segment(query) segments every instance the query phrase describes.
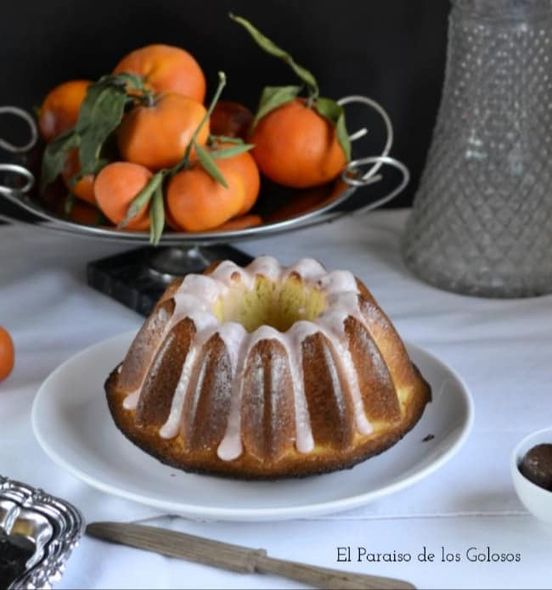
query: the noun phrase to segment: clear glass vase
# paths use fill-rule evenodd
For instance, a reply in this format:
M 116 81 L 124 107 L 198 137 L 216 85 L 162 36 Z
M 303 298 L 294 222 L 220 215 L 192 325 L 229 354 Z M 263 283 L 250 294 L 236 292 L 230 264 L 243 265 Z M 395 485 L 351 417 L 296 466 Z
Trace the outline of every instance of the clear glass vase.
M 402 244 L 405 262 L 421 278 L 441 288 L 467 294 L 496 297 L 524 297 L 552 292 L 552 9 L 550 0 L 454 0 L 449 22 L 448 50 L 444 89 L 431 147 Z

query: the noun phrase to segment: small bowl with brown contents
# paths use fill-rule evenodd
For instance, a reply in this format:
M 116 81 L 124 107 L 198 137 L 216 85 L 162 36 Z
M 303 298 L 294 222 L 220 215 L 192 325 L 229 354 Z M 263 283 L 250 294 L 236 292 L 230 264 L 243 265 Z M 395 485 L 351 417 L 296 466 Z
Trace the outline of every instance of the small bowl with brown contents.
M 552 428 L 547 428 L 533 433 L 524 438 L 514 449 L 512 457 L 511 468 L 514 487 L 521 501 L 528 510 L 541 521 L 552 524 Z

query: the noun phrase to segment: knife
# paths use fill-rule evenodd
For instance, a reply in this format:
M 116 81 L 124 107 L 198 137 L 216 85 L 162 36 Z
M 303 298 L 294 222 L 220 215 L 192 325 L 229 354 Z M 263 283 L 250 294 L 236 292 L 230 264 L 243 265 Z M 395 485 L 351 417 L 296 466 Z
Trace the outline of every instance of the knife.
M 254 549 L 155 527 L 130 523 L 98 522 L 89 524 L 86 529 L 86 534 L 97 538 L 207 565 L 242 573 L 269 573 L 299 581 L 317 588 L 352 590 L 368 590 L 415 589 L 412 584 L 398 579 L 347 572 L 273 558 L 269 557 L 265 549 Z

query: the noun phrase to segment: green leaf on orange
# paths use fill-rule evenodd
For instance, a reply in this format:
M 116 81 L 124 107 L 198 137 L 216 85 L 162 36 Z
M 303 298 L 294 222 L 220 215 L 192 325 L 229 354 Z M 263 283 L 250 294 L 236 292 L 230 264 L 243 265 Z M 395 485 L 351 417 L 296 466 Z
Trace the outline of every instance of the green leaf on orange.
M 337 138 L 345 154 L 347 161 L 351 161 L 351 145 L 346 126 L 344 108 L 333 99 L 318 97 L 314 103 L 314 107 L 319 114 L 329 120 L 335 126 Z
M 78 146 L 79 142 L 79 137 L 73 129 L 61 135 L 49 143 L 46 148 L 43 155 L 41 170 L 40 189 L 42 192 L 47 186 L 53 182 L 62 171 L 65 165 L 68 152 Z
M 252 149 L 255 146 L 252 144 L 246 144 L 242 143 L 241 145 L 236 145 L 220 149 L 210 150 L 210 156 L 214 159 L 227 159 L 246 152 Z
M 194 147 L 200 163 L 201 165 L 211 178 L 223 186 L 223 187 L 228 188 L 227 182 L 210 153 L 206 149 L 199 145 L 195 143 Z
M 261 118 L 279 107 L 292 101 L 297 97 L 301 90 L 301 86 L 284 86 L 280 87 L 265 87 L 262 93 L 258 109 L 253 122 L 252 127 L 253 128 L 257 125 Z
M 161 185 L 159 185 L 156 189 L 153 195 L 153 199 L 150 211 L 150 243 L 153 245 L 158 245 L 165 226 L 165 215 L 163 193 Z
M 319 90 L 317 81 L 313 74 L 308 70 L 295 62 L 291 55 L 282 49 L 262 33 L 253 25 L 248 21 L 242 17 L 234 15 L 230 13 L 230 18 L 245 28 L 256 43 L 266 52 L 282 60 L 291 67 L 295 73 L 308 87 L 310 92 L 314 97 L 318 96 Z
M 214 95 L 205 114 L 194 132 L 190 141 L 186 147 L 182 160 L 170 169 L 169 174 L 172 176 L 182 169 L 185 169 L 189 167 L 191 154 L 194 147 L 199 148 L 196 140 L 201 130 L 210 118 L 217 103 L 227 82 L 225 73 L 219 70 L 218 75 L 219 81 Z M 207 163 L 207 167 L 211 164 Z M 215 175 L 218 171 L 218 168 L 215 173 Z
M 134 198 L 129 205 L 127 212 L 123 220 L 117 225 L 118 229 L 124 229 L 133 218 L 141 211 L 143 207 L 147 206 L 152 198 L 154 193 L 161 185 L 165 175 L 165 171 L 160 171 L 155 174 L 138 194 Z
M 116 84 L 110 77 L 105 77 L 89 88 L 80 110 L 75 132 L 80 136 L 79 155 L 81 174 L 93 174 L 97 171 L 101 148 L 107 139 L 121 123 L 128 98 L 125 85 Z

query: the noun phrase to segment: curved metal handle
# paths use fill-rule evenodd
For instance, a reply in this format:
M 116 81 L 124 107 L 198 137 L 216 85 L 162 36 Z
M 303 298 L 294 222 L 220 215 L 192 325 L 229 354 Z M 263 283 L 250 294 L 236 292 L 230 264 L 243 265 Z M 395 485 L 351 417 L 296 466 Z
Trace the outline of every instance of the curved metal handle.
M 0 163 L 0 174 L 5 173 L 15 178 L 13 183 L 8 183 L 0 184 L 0 195 L 7 197 L 13 203 L 21 207 L 23 206 L 18 197 L 29 192 L 35 183 L 34 175 L 25 167 L 17 164 Z M 26 111 L 18 107 L 9 106 L 0 106 L 0 115 L 4 115 L 8 114 L 22 119 L 28 126 L 30 137 L 26 144 L 22 145 L 16 145 L 0 137 L 0 148 L 8 152 L 15 154 L 21 154 L 29 151 L 35 146 L 38 139 L 38 132 L 34 117 Z M 24 182 L 18 186 L 17 177 Z
M 386 131 L 386 137 L 383 150 L 377 157 L 385 158 L 389 156 L 393 142 L 394 137 L 392 124 L 389 116 L 386 111 L 379 103 L 372 99 L 361 95 L 353 95 L 342 98 L 336 102 L 342 106 L 357 103 L 370 107 L 378 113 L 383 120 Z M 352 185 L 356 187 L 370 184 L 369 180 L 374 176 L 384 163 L 383 161 L 377 160 L 371 168 L 359 179 Z M 350 140 L 355 141 L 367 134 L 367 128 L 362 128 L 350 135 Z M 344 181 L 350 184 L 351 176 L 344 171 L 342 176 Z
M 394 158 L 382 155 L 363 158 L 351 161 L 343 172 L 342 178 L 350 185 L 356 187 L 361 187 L 375 182 L 377 177 L 373 177 L 374 169 L 378 169 L 385 165 L 389 165 L 397 169 L 402 175 L 402 180 L 392 191 L 373 202 L 363 207 L 356 210 L 354 214 L 362 214 L 377 208 L 389 202 L 401 193 L 408 184 L 410 180 L 410 174 L 408 168 L 402 163 Z M 360 167 L 370 164 L 374 164 L 365 175 L 360 175 L 359 172 Z
M 33 186 L 35 181 L 34 175 L 25 167 L 15 164 L 0 163 L 0 173 L 5 172 L 10 173 L 16 177 L 19 176 L 23 178 L 26 182 L 21 186 L 12 186 L 5 184 L 0 184 L 0 194 L 9 198 L 13 202 L 18 205 L 21 203 L 15 198 L 18 194 L 27 194 Z
M 381 175 L 375 176 L 382 166 L 389 165 L 399 170 L 402 175 L 402 179 L 398 186 L 386 195 L 356 211 L 358 213 L 364 213 L 379 207 L 395 198 L 407 185 L 410 179 L 409 169 L 401 162 L 389 156 L 393 142 L 394 137 L 392 124 L 389 115 L 381 105 L 373 99 L 360 95 L 353 95 L 342 98 L 337 102 L 342 106 L 357 103 L 367 106 L 376 111 L 381 117 L 385 126 L 386 136 L 382 152 L 376 156 L 371 156 L 353 160 L 348 164 L 342 173 L 342 179 L 350 186 L 357 188 L 369 185 L 381 179 Z M 350 135 L 350 141 L 353 142 L 367 134 L 367 128 L 362 128 Z M 360 172 L 361 167 L 372 164 L 370 168 L 364 173 Z
M 23 120 L 28 126 L 30 135 L 30 139 L 26 144 L 19 146 L 0 138 L 0 148 L 15 154 L 20 154 L 31 150 L 35 145 L 38 139 L 38 132 L 34 117 L 26 111 L 18 107 L 12 106 L 0 106 L 0 115 L 9 114 L 17 117 Z

